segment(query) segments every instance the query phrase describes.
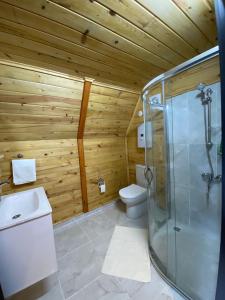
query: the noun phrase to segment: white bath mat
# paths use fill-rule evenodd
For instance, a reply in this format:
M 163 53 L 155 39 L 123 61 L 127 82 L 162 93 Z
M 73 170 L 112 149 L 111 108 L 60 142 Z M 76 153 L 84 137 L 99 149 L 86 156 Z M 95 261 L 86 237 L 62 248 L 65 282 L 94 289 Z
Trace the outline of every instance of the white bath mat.
M 112 237 L 110 243 L 105 259 L 102 270 L 102 273 L 114 276 L 130 279 L 142 282 L 150 282 L 151 278 L 150 261 L 148 246 L 147 230 L 145 229 L 133 228 L 120 226 L 116 226 Z

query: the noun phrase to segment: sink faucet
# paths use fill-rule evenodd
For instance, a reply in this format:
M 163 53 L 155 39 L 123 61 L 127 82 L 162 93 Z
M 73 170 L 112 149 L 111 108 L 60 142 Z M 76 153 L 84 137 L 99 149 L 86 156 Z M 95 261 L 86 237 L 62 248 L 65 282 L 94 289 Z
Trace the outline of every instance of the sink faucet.
M 8 179 L 2 179 L 4 180 L 0 180 L 0 193 L 1 191 L 2 186 L 7 185 L 5 184 L 10 184 L 10 180 Z M 1 200 L 1 194 L 0 196 L 0 202 Z

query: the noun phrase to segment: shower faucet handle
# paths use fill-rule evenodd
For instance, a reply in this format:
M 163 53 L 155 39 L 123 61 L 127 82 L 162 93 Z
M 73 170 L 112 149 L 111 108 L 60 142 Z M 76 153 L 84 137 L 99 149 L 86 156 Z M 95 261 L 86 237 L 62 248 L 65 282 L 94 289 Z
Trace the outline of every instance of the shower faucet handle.
M 202 173 L 201 175 L 203 180 L 207 182 L 207 183 L 212 182 L 213 178 L 213 175 L 210 173 Z
M 211 96 L 213 92 L 214 91 L 210 88 L 209 87 L 206 91 L 206 101 L 208 102 L 212 102 L 212 97 Z
M 222 175 L 218 175 L 214 177 L 213 182 L 218 183 L 220 183 L 222 180 Z
M 208 96 L 212 95 L 213 91 L 211 88 L 208 88 L 206 91 L 206 95 Z
M 207 182 L 208 183 L 212 183 L 210 182 L 216 183 L 220 183 L 222 180 L 222 175 L 218 175 L 214 177 L 213 178 L 213 174 L 209 173 L 202 173 L 201 175 L 203 180 Z

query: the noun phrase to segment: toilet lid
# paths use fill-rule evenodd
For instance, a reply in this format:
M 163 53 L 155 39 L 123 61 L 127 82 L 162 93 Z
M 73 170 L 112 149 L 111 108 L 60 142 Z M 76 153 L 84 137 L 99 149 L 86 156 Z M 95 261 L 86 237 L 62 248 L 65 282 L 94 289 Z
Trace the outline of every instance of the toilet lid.
M 146 193 L 146 189 L 142 187 L 135 184 L 131 184 L 130 186 L 124 188 L 119 191 L 120 196 L 126 198 L 134 198 L 139 196 L 144 193 Z

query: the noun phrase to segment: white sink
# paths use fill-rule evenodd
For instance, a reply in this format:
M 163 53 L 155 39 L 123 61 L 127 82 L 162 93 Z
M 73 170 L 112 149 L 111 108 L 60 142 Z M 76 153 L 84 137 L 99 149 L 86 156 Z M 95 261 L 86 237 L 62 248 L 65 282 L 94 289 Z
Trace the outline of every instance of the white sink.
M 4 296 L 6 298 L 37 282 L 57 271 L 57 266 L 54 239 L 52 219 L 51 213 L 52 211 L 43 187 L 39 187 L 25 191 L 16 193 L 9 195 L 2 196 L 0 203 L 0 276 L 0 280 Z
M 12 194 L 3 196 L 1 197 L 0 206 L 0 230 L 25 222 L 29 220 L 37 218 L 41 216 L 46 215 L 52 212 L 51 207 L 49 203 L 43 187 L 40 187 L 32 189 Z

